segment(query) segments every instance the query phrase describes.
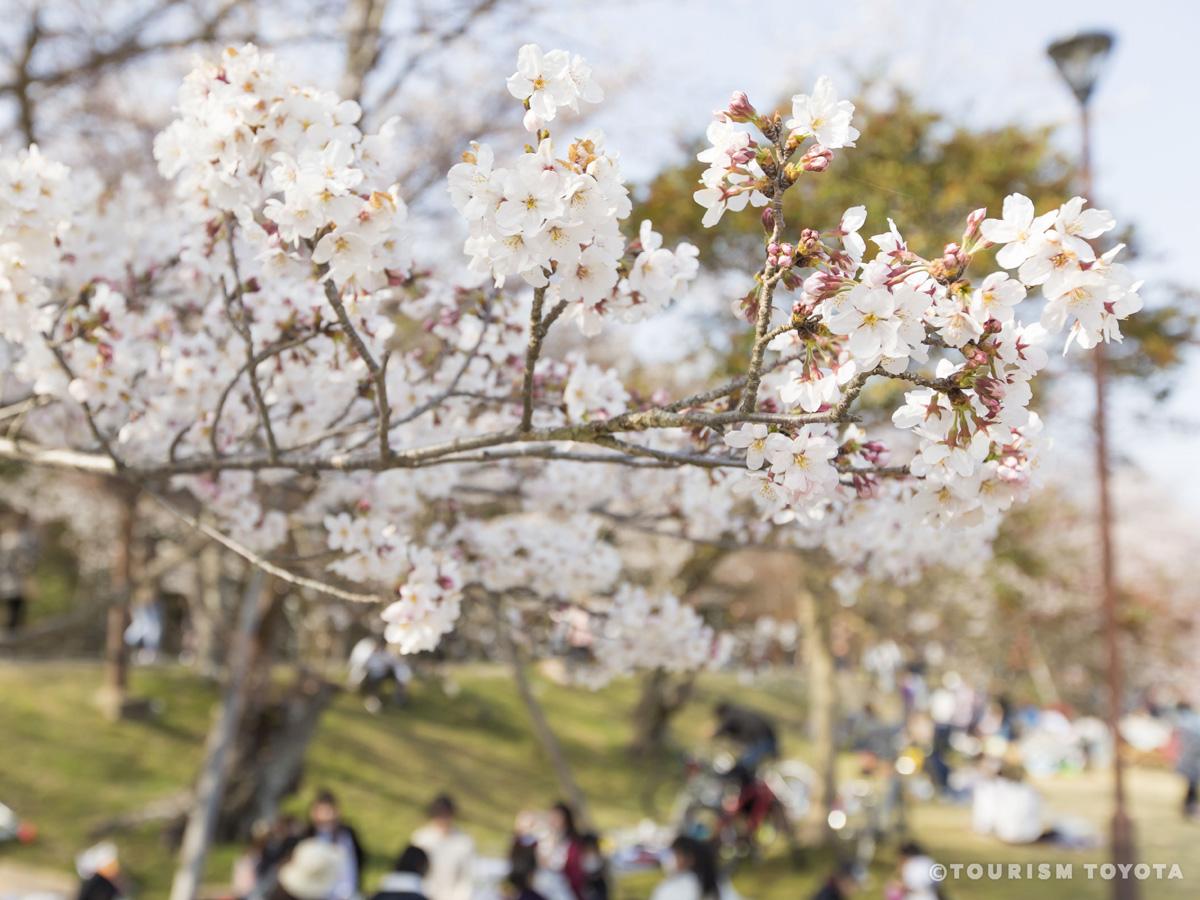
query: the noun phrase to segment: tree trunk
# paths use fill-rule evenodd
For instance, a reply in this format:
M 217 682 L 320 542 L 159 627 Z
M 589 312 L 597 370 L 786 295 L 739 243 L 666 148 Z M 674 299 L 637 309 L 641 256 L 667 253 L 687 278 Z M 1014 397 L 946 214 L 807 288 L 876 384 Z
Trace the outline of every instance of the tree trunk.
M 661 669 L 656 669 L 643 677 L 641 694 L 634 712 L 634 736 L 629 752 L 638 757 L 647 758 L 662 754 L 665 750 L 671 721 L 686 705 L 692 694 L 696 678 L 695 673 L 687 673 L 674 682 L 668 673 Z
M 804 592 L 797 598 L 798 616 L 803 624 L 809 688 L 809 731 L 813 744 L 818 771 L 817 800 L 815 807 L 821 818 L 820 827 L 825 843 L 833 838 L 828 826 L 828 818 L 837 797 L 837 749 L 836 732 L 839 703 L 834 659 L 831 648 L 831 617 L 829 608 L 810 592 Z
M 505 620 L 502 607 L 496 616 L 499 634 L 509 661 L 519 696 L 528 713 L 537 740 L 550 763 L 563 794 L 572 807 L 578 822 L 583 827 L 589 827 L 591 819 L 586 798 L 576 780 L 560 743 L 550 726 L 543 710 L 534 693 L 528 677 L 526 660 L 512 633 L 510 623 Z
M 229 775 L 216 829 L 217 840 L 242 841 L 249 837 L 255 821 L 274 821 L 281 801 L 297 789 L 301 781 L 307 751 L 316 733 L 323 713 L 338 691 L 334 685 L 301 667 L 289 688 L 281 689 L 272 675 L 277 630 L 285 621 L 281 595 L 273 595 L 273 603 L 263 617 L 256 635 L 254 662 L 248 676 L 248 696 L 229 762 Z
M 191 612 L 192 649 L 196 668 L 207 677 L 215 677 L 219 674 L 222 663 L 222 646 L 221 633 L 224 620 L 224 609 L 221 580 L 222 568 L 220 547 L 209 541 L 197 555 L 196 578 L 196 589 L 190 605 Z
M 125 715 L 128 699 L 128 678 L 129 656 L 124 637 L 130 622 L 131 599 L 134 585 L 135 556 L 134 537 L 136 515 L 137 489 L 119 484 L 119 518 L 116 531 L 116 547 L 112 577 L 113 603 L 107 612 L 104 675 L 100 698 L 101 707 L 110 720 L 119 720 Z
M 300 786 L 307 751 L 316 733 L 323 713 L 337 692 L 335 686 L 312 673 L 300 673 L 296 684 L 282 700 L 255 704 L 244 717 L 233 756 L 225 800 L 217 826 L 217 837 L 223 840 L 245 840 L 256 821 L 273 821 L 282 801 Z
M 247 694 L 248 678 L 254 654 L 254 637 L 263 614 L 271 601 L 269 591 L 264 589 L 265 575 L 259 570 L 253 570 L 242 600 L 237 632 L 225 694 L 218 714 L 209 732 L 204 765 L 197 786 L 195 800 L 183 837 L 178 868 L 171 889 L 170 900 L 194 900 L 201 882 L 208 850 L 213 839 L 226 781 L 228 755 L 236 736 Z
M 382 46 L 382 27 L 388 4 L 387 0 L 349 0 L 344 18 L 346 33 L 346 62 L 339 93 L 343 98 L 361 101 L 366 79 L 378 61 Z

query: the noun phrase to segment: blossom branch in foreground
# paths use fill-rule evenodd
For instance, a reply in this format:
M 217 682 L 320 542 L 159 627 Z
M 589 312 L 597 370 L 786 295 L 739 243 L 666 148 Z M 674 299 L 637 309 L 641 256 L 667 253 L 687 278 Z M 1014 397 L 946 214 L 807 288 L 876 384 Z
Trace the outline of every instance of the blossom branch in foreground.
M 187 491 L 220 533 L 260 559 L 295 533 L 324 536 L 336 575 L 387 599 L 388 637 L 407 652 L 430 648 L 455 625 L 465 586 L 508 565 L 528 581 L 553 571 L 577 597 L 617 598 L 622 562 L 585 509 L 670 516 L 691 538 L 768 540 L 821 549 L 847 570 L 897 580 L 984 544 L 1002 514 L 1031 487 L 1041 421 L 1029 407 L 1048 334 L 1065 332 L 1068 348 L 1120 339 L 1120 321 L 1140 308 L 1139 282 L 1116 260 L 1120 247 L 1098 255 L 1090 244 L 1116 224 L 1080 197 L 1039 215 L 1024 196 L 1008 196 L 998 219 L 981 209 L 967 215 L 961 239 L 922 257 L 895 226 L 865 240 L 866 208 L 850 207 L 837 222 L 784 222 L 783 196 L 803 178 L 825 177 L 834 153 L 855 147 L 854 110 L 823 77 L 785 113 L 761 114 L 741 93 L 710 123 L 697 199 L 707 226 L 748 207 L 767 207 L 762 260 L 741 303 L 751 348 L 742 371 L 711 385 L 703 375 L 662 383 L 622 333 L 606 359 L 598 335 L 632 325 L 669 344 L 661 313 L 686 313 L 699 259 L 688 243 L 669 249 L 650 221 L 636 222 L 617 156 L 591 131 L 568 139 L 571 116 L 603 97 L 582 58 L 526 46 L 508 86 L 531 143 L 510 153 L 473 143 L 447 175 L 450 201 L 462 218 L 464 268 L 447 252 L 414 261 L 395 119 L 364 134 L 358 104 L 290 80 L 271 56 L 250 45 L 227 49 L 186 76 L 175 121 L 155 140 L 155 155 L 176 201 L 129 179 L 111 187 L 29 150 L 0 164 L 0 337 L 10 345 L 20 413 L 11 417 L 0 455 L 33 464 L 119 475 L 158 490 Z M 465 490 L 479 476 L 531 486 L 519 509 L 500 511 Z M 903 399 L 882 412 L 859 401 L 875 381 L 907 381 Z M 1046 298 L 1039 322 L 1019 318 L 1032 291 Z M 555 333 L 567 350 L 557 359 L 545 339 L 559 319 L 574 324 Z M 285 511 L 274 503 L 280 484 L 296 499 Z M 538 563 L 527 570 L 513 558 L 516 546 Z

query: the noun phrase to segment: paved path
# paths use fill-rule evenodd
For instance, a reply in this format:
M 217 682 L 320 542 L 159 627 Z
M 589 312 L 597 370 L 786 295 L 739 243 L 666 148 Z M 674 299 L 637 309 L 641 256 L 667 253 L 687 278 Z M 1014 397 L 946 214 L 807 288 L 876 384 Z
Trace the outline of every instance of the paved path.
M 0 900 L 31 900 L 36 897 L 40 900 L 54 898 L 66 898 L 72 896 L 77 887 L 77 880 L 67 874 L 30 868 L 6 861 L 0 861 Z

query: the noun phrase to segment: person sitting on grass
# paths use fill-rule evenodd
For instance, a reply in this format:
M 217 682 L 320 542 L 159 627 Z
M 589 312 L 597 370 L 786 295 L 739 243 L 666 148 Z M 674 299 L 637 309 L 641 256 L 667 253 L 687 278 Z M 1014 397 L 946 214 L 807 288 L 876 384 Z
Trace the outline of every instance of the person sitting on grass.
M 713 734 L 714 739 L 725 738 L 739 745 L 741 749 L 737 762 L 753 776 L 760 765 L 764 760 L 777 758 L 779 754 L 779 743 L 775 726 L 763 713 L 723 701 L 715 705 L 714 712 L 717 721 Z

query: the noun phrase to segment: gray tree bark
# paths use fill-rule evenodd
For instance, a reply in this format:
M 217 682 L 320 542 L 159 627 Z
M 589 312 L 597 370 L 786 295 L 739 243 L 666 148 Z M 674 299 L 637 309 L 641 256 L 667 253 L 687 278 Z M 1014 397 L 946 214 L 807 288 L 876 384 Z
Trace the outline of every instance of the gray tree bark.
M 831 649 L 831 610 L 811 592 L 805 590 L 797 597 L 798 617 L 804 626 L 805 658 L 809 687 L 809 731 L 813 744 L 818 774 L 817 801 L 814 807 L 821 816 L 820 828 L 824 842 L 829 842 L 833 836 L 828 826 L 828 818 L 837 797 L 837 751 L 836 732 L 839 704 L 838 689 L 833 655 Z
M 114 600 L 107 613 L 106 626 L 104 675 L 100 696 L 102 710 L 109 719 L 115 721 L 124 717 L 128 701 L 129 655 L 124 638 L 131 616 L 131 603 L 135 579 L 135 537 L 137 489 L 117 482 L 116 489 L 119 493 L 119 520 L 116 524 L 116 546 L 111 584 Z
M 563 794 L 572 807 L 581 826 L 587 826 L 591 821 L 587 800 L 575 777 L 560 743 L 535 695 L 528 676 L 527 663 L 524 654 L 513 635 L 511 625 L 504 617 L 502 607 L 496 616 L 498 629 L 520 698 L 527 711 L 538 743 L 550 763 Z
M 254 638 L 263 613 L 270 602 L 269 591 L 265 590 L 265 575 L 255 568 L 251 575 L 243 597 L 225 694 L 208 736 L 205 760 L 197 786 L 195 800 L 187 822 L 180 851 L 179 863 L 171 889 L 170 900 L 194 900 L 201 883 L 207 854 L 213 839 L 227 776 L 227 759 L 237 734 L 237 728 L 246 701 L 248 676 L 254 653 Z

